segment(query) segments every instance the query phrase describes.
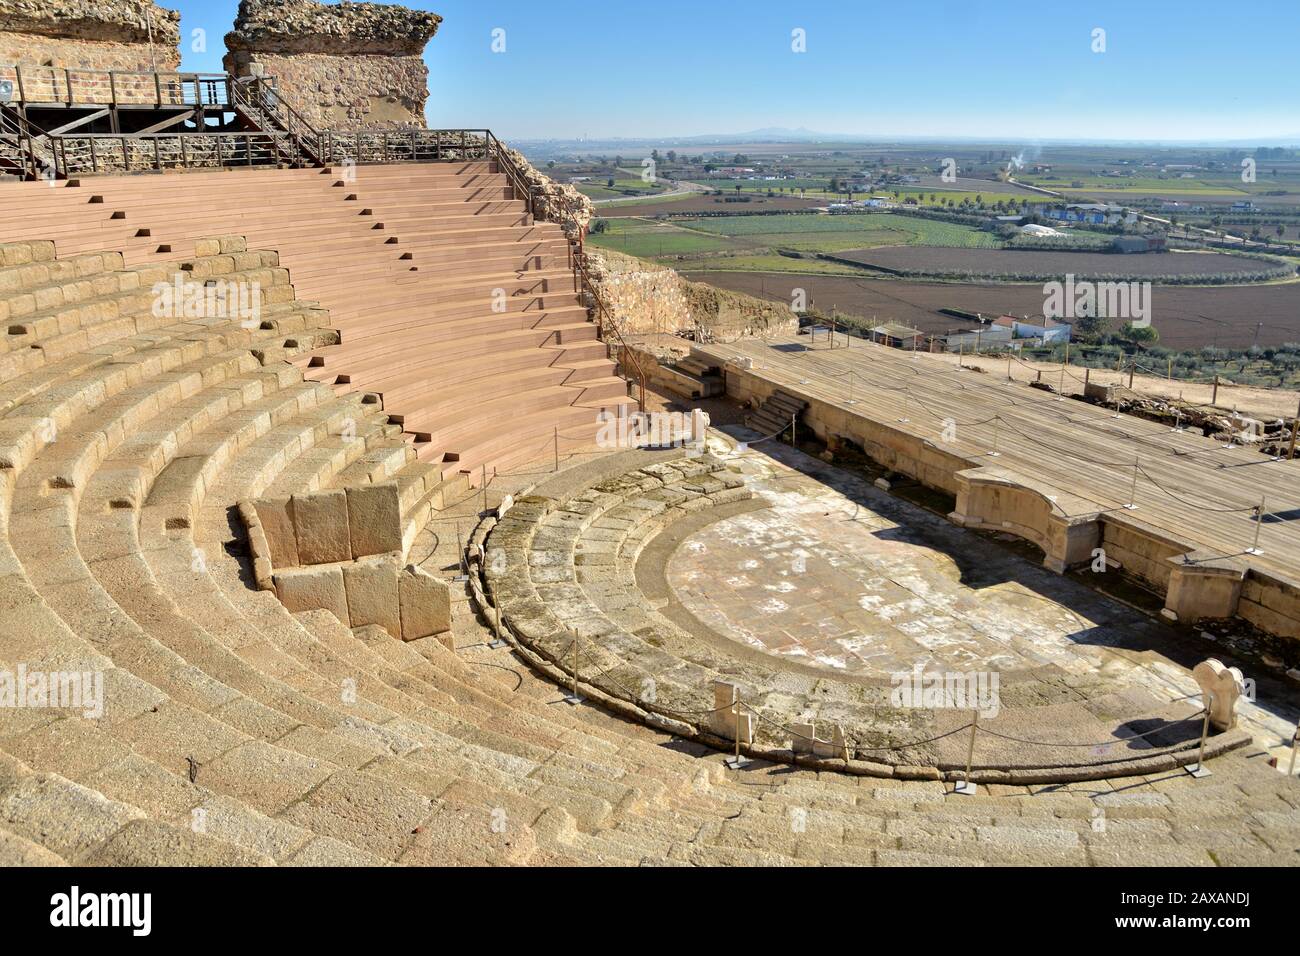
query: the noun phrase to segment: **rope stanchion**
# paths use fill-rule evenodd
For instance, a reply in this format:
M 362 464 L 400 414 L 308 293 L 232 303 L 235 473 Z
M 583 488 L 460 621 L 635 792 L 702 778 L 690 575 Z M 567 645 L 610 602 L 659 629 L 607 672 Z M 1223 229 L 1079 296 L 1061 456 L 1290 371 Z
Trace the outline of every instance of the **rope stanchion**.
M 564 702 L 572 706 L 581 705 L 585 700 L 579 693 L 578 685 L 579 661 L 579 635 L 575 632 L 569 632 L 573 634 L 572 650 L 573 654 L 571 672 L 572 683 L 570 693 L 564 697 Z
M 1197 761 L 1196 765 L 1188 765 L 1184 768 L 1189 775 L 1198 779 L 1210 776 L 1212 772 L 1205 765 L 1205 751 L 1208 735 L 1210 717 L 1214 696 L 1212 692 L 1206 692 L 1204 717 Z
M 977 786 L 972 780 L 973 761 L 977 735 L 979 731 L 979 711 L 973 711 L 970 740 L 968 747 L 967 760 L 964 779 L 954 785 L 954 793 L 962 795 L 973 796 L 977 794 Z

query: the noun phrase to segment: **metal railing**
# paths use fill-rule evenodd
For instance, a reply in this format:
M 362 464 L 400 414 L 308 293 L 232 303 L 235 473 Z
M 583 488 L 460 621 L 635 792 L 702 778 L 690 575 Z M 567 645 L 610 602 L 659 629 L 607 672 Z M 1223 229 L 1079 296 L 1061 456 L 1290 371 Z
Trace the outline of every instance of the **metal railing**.
M 257 76 L 234 79 L 229 87 L 234 107 L 243 113 L 265 132 L 272 133 L 277 129 L 294 140 L 295 146 L 291 160 L 300 166 L 304 157 L 309 158 L 314 165 L 324 165 L 322 134 L 281 96 L 273 80 Z
M 598 335 L 605 342 L 611 334 L 621 350 L 621 360 L 623 364 L 630 366 L 635 375 L 639 387 L 638 400 L 639 411 L 644 412 L 646 408 L 646 374 L 636 354 L 624 338 L 622 330 L 607 303 L 594 282 L 586 265 L 585 256 L 581 240 L 570 240 L 571 263 L 580 292 L 591 299 L 595 311 Z
M 486 140 L 491 155 L 497 162 L 499 167 L 509 180 L 513 191 L 525 201 L 527 212 L 535 218 L 538 216 L 534 187 L 528 183 L 522 171 L 510 155 L 503 143 L 489 131 L 486 131 Z
M 141 172 L 149 170 L 278 166 L 288 161 L 304 165 L 307 161 L 299 141 L 290 134 L 281 132 L 241 131 L 237 132 L 191 132 L 136 135 L 116 134 L 72 134 L 50 137 L 56 168 L 60 177 L 88 174 Z
M 233 79 L 229 74 L 98 70 L 12 65 L 0 65 L 0 81 L 12 83 L 14 103 L 21 106 L 57 105 L 68 106 L 165 106 L 226 107 L 232 105 L 231 86 Z
M 492 157 L 492 133 L 485 129 L 448 129 L 395 128 L 352 131 L 326 130 L 322 133 L 322 162 L 329 164 L 345 163 L 376 164 L 400 162 L 427 162 L 484 160 Z
M 34 179 L 40 174 L 33 146 L 33 136 L 30 126 L 25 122 L 20 114 L 0 105 L 0 171 L 16 173 L 26 179 Z

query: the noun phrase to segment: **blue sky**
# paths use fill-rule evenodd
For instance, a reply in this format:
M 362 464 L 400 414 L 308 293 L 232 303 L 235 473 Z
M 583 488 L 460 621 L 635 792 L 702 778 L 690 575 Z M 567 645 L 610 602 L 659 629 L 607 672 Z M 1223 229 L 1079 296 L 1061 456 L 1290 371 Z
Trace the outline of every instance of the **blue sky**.
M 490 127 L 506 138 L 657 137 L 743 132 L 768 126 L 879 137 L 949 137 L 1007 139 L 1259 140 L 1284 138 L 1300 144 L 1300 110 L 1294 68 L 1300 37 L 1300 0 L 1100 0 L 893 0 L 686 2 L 682 0 L 419 0 L 408 5 L 441 13 L 445 22 L 426 50 L 431 93 L 427 115 L 432 126 Z M 220 70 L 222 38 L 235 18 L 237 0 L 162 0 L 183 13 L 183 69 Z M 190 30 L 207 30 L 208 52 L 190 52 Z M 792 52 L 792 31 L 805 30 L 806 53 Z M 505 53 L 491 51 L 495 29 L 505 30 Z M 1092 52 L 1097 28 L 1105 30 L 1105 52 Z

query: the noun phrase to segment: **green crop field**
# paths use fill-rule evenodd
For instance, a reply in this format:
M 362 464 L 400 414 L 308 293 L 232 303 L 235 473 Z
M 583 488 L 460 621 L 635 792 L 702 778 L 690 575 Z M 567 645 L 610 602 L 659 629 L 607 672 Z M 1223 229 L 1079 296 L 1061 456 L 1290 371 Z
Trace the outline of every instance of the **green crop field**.
M 669 260 L 681 268 L 719 268 L 742 271 L 809 271 L 832 274 L 849 274 L 853 267 L 816 261 L 816 254 L 898 245 L 970 248 L 1001 248 L 1001 243 L 994 235 L 963 225 L 884 213 L 844 215 L 806 214 L 685 218 L 668 222 L 627 218 L 604 220 L 604 231 L 591 233 L 591 245 L 653 260 Z M 808 259 L 779 256 L 780 249 L 804 253 Z M 696 257 L 699 261 L 683 266 L 682 260 Z
M 637 219 L 609 220 L 605 232 L 592 232 L 587 242 L 592 246 L 642 258 L 654 259 L 723 252 L 741 248 L 725 238 L 706 234 L 672 225 Z

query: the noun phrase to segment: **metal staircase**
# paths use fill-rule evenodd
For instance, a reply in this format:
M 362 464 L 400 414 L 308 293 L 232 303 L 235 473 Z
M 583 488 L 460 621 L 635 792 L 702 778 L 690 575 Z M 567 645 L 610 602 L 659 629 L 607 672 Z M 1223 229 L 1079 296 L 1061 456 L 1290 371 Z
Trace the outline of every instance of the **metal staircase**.
M 324 151 L 321 134 L 281 97 L 273 84 L 261 77 L 234 78 L 231 84 L 231 103 L 236 114 L 253 129 L 265 134 L 283 162 L 295 167 L 324 165 Z
M 23 119 L 20 113 L 8 105 L 0 104 L 0 175 L 16 176 L 23 179 L 32 180 L 53 176 L 54 162 L 46 134 Z

